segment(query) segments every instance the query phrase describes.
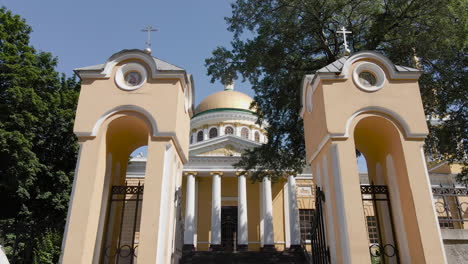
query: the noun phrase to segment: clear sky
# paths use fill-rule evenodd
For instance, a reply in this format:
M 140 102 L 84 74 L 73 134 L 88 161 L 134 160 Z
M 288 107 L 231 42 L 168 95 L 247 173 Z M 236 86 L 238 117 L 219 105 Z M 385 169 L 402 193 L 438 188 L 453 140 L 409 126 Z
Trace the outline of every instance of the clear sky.
M 196 104 L 210 94 L 223 89 L 222 83 L 216 82 L 212 84 L 204 66 L 204 60 L 211 56 L 211 52 L 218 46 L 229 46 L 233 34 L 227 30 L 227 25 L 224 18 L 231 15 L 230 0 L 159 0 L 147 1 L 135 0 L 131 1 L 115 0 L 81 0 L 77 1 L 63 0 L 0 0 L 0 6 L 5 6 L 14 13 L 22 16 L 33 29 L 31 36 L 31 43 L 37 49 L 49 52 L 58 57 L 59 62 L 57 70 L 71 76 L 74 68 L 104 63 L 113 54 L 124 49 L 145 48 L 146 34 L 140 30 L 149 25 L 156 27 L 159 31 L 152 34 L 152 55 L 183 68 L 189 73 L 193 74 L 195 82 L 195 100 Z M 249 83 L 236 82 L 235 89 L 253 96 Z M 365 161 L 359 159 L 359 167 L 361 171 L 365 170 Z
M 152 34 L 152 55 L 183 68 L 194 76 L 196 91 L 195 99 L 197 103 L 209 94 L 224 89 L 220 82 L 212 84 L 206 73 L 204 61 L 217 46 L 229 46 L 233 34 L 227 30 L 227 25 L 223 17 L 231 15 L 230 0 L 199 0 L 195 1 L 183 0 L 124 1 L 120 0 L 81 0 L 77 1 L 63 0 L 0 0 L 0 6 L 5 6 L 14 13 L 22 16 L 33 29 L 31 40 L 33 46 L 40 50 L 51 52 L 59 58 L 58 71 L 63 72 L 70 76 L 74 68 L 104 63 L 112 54 L 124 49 L 145 49 L 146 33 L 140 31 L 147 25 L 155 26 L 159 31 Z M 238 81 L 235 89 L 253 96 L 253 92 L 248 84 Z

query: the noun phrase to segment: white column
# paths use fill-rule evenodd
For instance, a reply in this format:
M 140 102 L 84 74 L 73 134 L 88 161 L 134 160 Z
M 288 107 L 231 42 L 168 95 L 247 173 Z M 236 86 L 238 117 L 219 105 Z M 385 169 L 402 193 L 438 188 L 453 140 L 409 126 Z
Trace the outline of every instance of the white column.
M 298 246 L 300 245 L 300 235 L 301 237 L 300 231 L 299 212 L 298 210 L 296 192 L 296 184 L 295 177 L 289 174 L 288 179 L 289 208 L 290 226 L 290 231 L 291 247 Z
M 209 135 L 208 128 L 206 127 L 204 128 L 203 129 L 203 133 L 204 137 L 203 135 L 204 140 L 205 140 L 209 139 Z
M 224 135 L 224 128 L 223 130 L 224 126 L 221 122 L 218 126 L 218 136 L 220 136 Z
M 185 219 L 184 242 L 184 246 L 189 246 L 193 248 L 194 243 L 195 211 L 195 177 L 194 173 L 187 173 L 186 196 L 185 215 Z
M 211 236 L 210 247 L 215 247 L 221 245 L 221 178 L 220 173 L 216 172 L 217 173 L 212 173 L 212 199 L 211 222 Z
M 242 174 L 238 176 L 238 244 L 244 246 L 244 248 L 248 246 L 248 232 L 247 211 L 247 205 L 246 182 L 246 175 Z
M 264 247 L 270 247 L 274 246 L 274 241 L 273 220 L 272 197 L 271 185 L 271 181 L 268 177 L 264 177 L 262 182 L 263 188 L 264 213 L 264 233 L 263 237 L 264 241 L 263 240 Z

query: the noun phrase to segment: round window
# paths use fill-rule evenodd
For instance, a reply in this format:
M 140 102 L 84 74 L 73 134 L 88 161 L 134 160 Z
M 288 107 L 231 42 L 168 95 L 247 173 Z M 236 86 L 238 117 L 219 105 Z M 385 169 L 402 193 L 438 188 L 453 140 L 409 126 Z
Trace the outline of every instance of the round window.
M 385 74 L 381 67 L 374 63 L 368 62 L 363 62 L 356 65 L 353 72 L 353 79 L 356 85 L 361 89 L 370 92 L 374 92 L 380 90 L 384 86 L 386 78 Z
M 364 71 L 359 74 L 359 80 L 363 86 L 370 87 L 375 86 L 376 82 L 376 78 L 373 73 L 372 73 L 368 71 Z
M 124 90 L 135 90 L 141 87 L 146 81 L 147 77 L 147 73 L 145 68 L 141 64 L 135 63 L 129 63 L 121 66 L 116 70 L 115 80 L 118 87 Z
M 142 80 L 142 77 L 140 73 L 135 71 L 130 72 L 126 73 L 125 77 L 125 81 L 128 86 L 136 86 L 140 84 Z

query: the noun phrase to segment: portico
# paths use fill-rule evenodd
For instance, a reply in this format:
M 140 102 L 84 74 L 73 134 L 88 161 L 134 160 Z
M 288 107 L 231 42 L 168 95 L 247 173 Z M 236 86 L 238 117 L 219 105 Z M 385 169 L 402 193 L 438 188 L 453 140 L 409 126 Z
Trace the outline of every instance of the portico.
M 264 250 L 285 250 L 288 243 L 288 247 L 300 246 L 300 227 L 296 193 L 295 177 L 291 176 L 286 179 L 273 183 L 267 177 L 261 182 L 252 183 L 248 175 L 243 174 L 233 171 L 184 171 L 184 181 L 182 189 L 186 197 L 184 207 L 185 217 L 184 250 L 196 250 L 200 251 L 213 250 L 253 251 Z M 236 212 L 235 216 L 230 215 L 232 211 Z M 286 236 L 290 238 L 286 244 Z

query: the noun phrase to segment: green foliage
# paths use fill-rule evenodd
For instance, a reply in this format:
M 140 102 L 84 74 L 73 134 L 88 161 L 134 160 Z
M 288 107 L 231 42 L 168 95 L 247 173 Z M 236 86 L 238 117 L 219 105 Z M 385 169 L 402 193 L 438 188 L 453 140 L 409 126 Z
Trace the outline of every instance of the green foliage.
M 51 264 L 58 263 L 61 251 L 60 247 L 62 238 L 61 234 L 54 232 L 47 231 L 45 234 L 36 239 L 36 244 L 34 252 L 33 264 Z
M 237 0 L 232 5 L 232 16 L 226 19 L 229 30 L 235 34 L 231 44 L 232 48 L 218 47 L 206 61 L 207 70 L 213 81 L 217 79 L 224 83 L 240 78 L 250 82 L 255 93 L 254 99 L 261 119 L 267 119 L 270 124 L 268 131 L 269 140 L 267 144 L 247 152 L 237 166 L 245 170 L 253 171 L 254 178 L 261 178 L 260 171 L 268 171 L 275 177 L 280 177 L 285 171 L 299 173 L 305 165 L 304 132 L 299 112 L 301 107 L 299 86 L 303 77 L 342 57 L 342 39 L 336 32 L 343 26 L 352 31 L 349 41 L 352 51 L 375 50 L 387 56 L 396 64 L 422 68 L 425 72 L 419 81 L 426 114 L 444 122 L 428 122 L 431 128 L 426 147 L 432 158 L 467 164 L 468 137 L 467 116 L 467 57 L 466 53 L 468 26 L 467 20 L 468 2 L 464 0 L 388 0 L 384 1 L 364 0 Z
M 63 232 L 76 157 L 77 145 L 73 132 L 73 121 L 80 86 L 75 77 L 67 78 L 54 71 L 58 60 L 49 53 L 36 51 L 29 43 L 29 36 L 31 29 L 21 17 L 14 15 L 5 8 L 0 8 L 0 198 L 2 205 L 0 220 L 0 240 L 4 246 L 11 263 L 44 263 L 55 263 L 57 254 L 56 248 L 60 246 L 60 237 Z

